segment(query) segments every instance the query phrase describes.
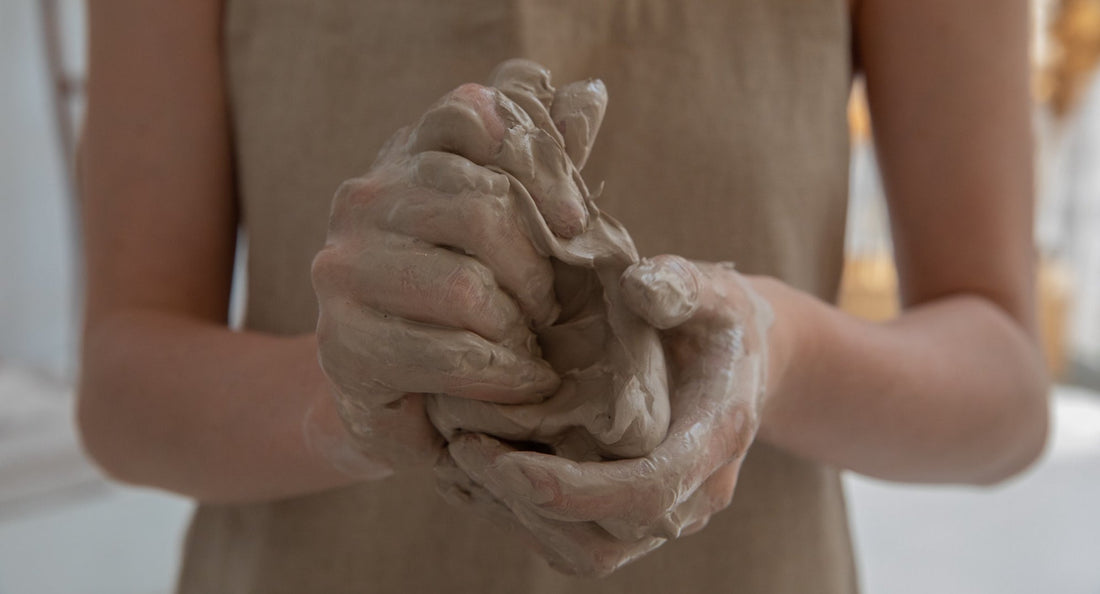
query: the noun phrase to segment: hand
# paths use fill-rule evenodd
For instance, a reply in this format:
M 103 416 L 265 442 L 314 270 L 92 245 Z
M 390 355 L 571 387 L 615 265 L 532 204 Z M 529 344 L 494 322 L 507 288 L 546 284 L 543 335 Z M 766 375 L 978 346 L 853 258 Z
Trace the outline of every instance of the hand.
M 636 457 L 649 453 L 665 438 L 669 417 L 667 376 L 658 331 L 630 312 L 620 298 L 619 279 L 624 270 L 638 261 L 637 251 L 625 228 L 597 207 L 592 197 L 583 191 L 589 222 L 583 233 L 567 239 L 554 234 L 547 225 L 537 203 L 526 186 L 510 176 L 512 198 L 539 252 L 550 255 L 554 264 L 555 292 L 563 308 L 553 326 L 536 330 L 542 356 L 559 374 L 562 381 L 559 390 L 543 401 L 523 405 L 494 403 L 440 395 L 429 398 L 425 408 L 434 426 L 448 439 L 460 433 L 482 433 L 577 461 Z M 523 109 L 547 136 L 560 145 L 579 187 L 585 189 L 578 163 L 583 164 L 594 143 L 608 100 L 605 87 L 599 80 L 577 81 L 555 90 L 548 70 L 527 60 L 511 60 L 496 69 L 492 83 Z
M 443 493 L 451 502 L 478 510 L 529 540 L 557 570 L 584 575 L 605 575 L 671 539 L 702 530 L 712 515 L 730 504 L 743 458 L 757 431 L 766 393 L 767 341 L 772 314 L 770 306 L 727 264 L 694 264 L 676 256 L 660 256 L 629 268 L 621 277 L 622 296 L 634 312 L 661 330 L 671 372 L 671 424 L 667 438 L 650 454 L 641 458 L 601 462 L 577 462 L 533 452 L 520 452 L 483 433 L 458 436 L 448 446 L 453 464 L 438 471 L 445 486 Z
M 528 189 L 551 233 L 567 239 L 584 231 L 588 213 L 568 161 L 585 157 L 588 143 L 584 126 L 570 125 L 571 134 L 582 139 L 568 155 L 555 123 L 536 120 L 510 97 L 523 98 L 525 93 L 508 93 L 509 87 L 524 86 L 528 68 L 509 72 L 507 63 L 497 77 L 501 90 L 468 83 L 451 92 L 426 112 L 416 125 L 401 130 L 390 139 L 369 172 L 342 185 L 334 200 L 327 244 L 314 260 L 312 274 L 321 309 L 317 332 L 321 365 L 330 381 L 340 416 L 358 452 L 384 475 L 397 467 L 434 463 L 443 441 L 424 413 L 424 394 L 439 394 L 499 403 L 536 402 L 556 389 L 560 379 L 539 355 L 532 329 L 550 325 L 560 311 L 554 297 L 554 273 L 547 255 L 535 248 L 509 193 L 509 174 Z M 582 122 L 577 113 L 564 111 L 560 124 Z M 543 108 L 534 117 L 549 116 Z

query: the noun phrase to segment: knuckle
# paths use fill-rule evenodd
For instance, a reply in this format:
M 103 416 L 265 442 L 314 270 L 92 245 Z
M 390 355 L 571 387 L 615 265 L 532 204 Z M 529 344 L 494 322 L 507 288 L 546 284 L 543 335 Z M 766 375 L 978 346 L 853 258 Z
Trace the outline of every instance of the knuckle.
M 639 477 L 644 480 L 652 480 L 658 473 L 658 469 L 657 465 L 652 458 L 647 457 L 638 459 L 638 465 L 637 472 Z
M 335 289 L 336 280 L 343 274 L 345 267 L 338 249 L 331 246 L 326 246 L 317 253 L 311 262 L 311 278 L 314 289 L 319 295 L 331 293 Z
M 493 361 L 492 353 L 475 345 L 467 344 L 444 347 L 440 350 L 437 363 L 440 370 L 454 382 L 460 382 L 467 378 L 471 372 L 484 369 Z
M 373 203 L 383 194 L 381 182 L 371 177 L 363 177 L 348 180 L 342 183 L 337 189 L 332 200 L 329 219 L 329 235 L 338 234 L 358 227 L 357 221 L 361 218 L 364 211 L 364 206 Z
M 386 140 L 381 148 L 375 161 L 375 166 L 399 159 L 407 153 L 408 143 L 414 131 L 414 126 L 408 125 L 402 127 L 397 130 Z
M 447 193 L 458 193 L 466 188 L 463 164 L 469 162 L 455 155 L 438 151 L 426 151 L 414 155 L 411 159 L 411 178 L 423 186 Z
M 369 175 L 366 177 L 355 178 L 344 181 L 336 190 L 333 201 L 334 205 L 345 207 L 370 202 L 381 194 L 381 183 L 372 176 Z
M 741 404 L 733 407 L 727 414 L 729 421 L 729 429 L 723 432 L 727 440 L 726 449 L 728 453 L 726 460 L 730 461 L 743 459 L 754 441 L 754 430 L 759 424 L 759 414 L 754 407 L 746 404 Z
M 667 520 L 676 508 L 679 499 L 678 494 L 672 489 L 666 488 L 655 491 L 647 504 L 642 506 L 639 511 L 640 519 L 639 526 L 643 532 L 649 532 L 658 527 Z
M 644 503 L 638 507 L 637 511 L 645 524 L 652 524 L 660 521 L 670 513 L 678 502 L 681 480 L 679 476 L 663 476 L 662 470 L 651 458 L 641 458 L 639 462 L 637 473 L 640 481 L 650 485 L 647 496 L 643 499 Z
M 506 176 L 488 169 L 456 154 L 432 150 L 416 153 L 411 162 L 412 173 L 411 178 L 421 185 L 449 194 L 458 194 L 469 192 L 502 196 L 507 193 L 507 180 Z
M 330 325 L 325 326 L 331 329 L 325 331 L 319 325 L 318 348 L 318 362 L 325 376 L 340 393 L 346 393 L 357 384 L 356 374 L 349 370 L 344 362 L 348 359 L 344 345 L 335 337 Z
M 351 200 L 359 194 L 367 185 L 364 178 L 353 178 L 344 181 L 338 187 L 334 195 L 334 203 L 344 203 Z
M 333 321 L 330 313 L 326 311 L 322 302 L 322 307 L 318 319 L 316 330 L 318 342 L 318 359 L 324 371 L 329 372 L 325 368 L 336 354 L 334 351 L 338 350 L 337 343 L 333 338 L 334 336 Z
M 485 194 L 498 197 L 504 197 L 508 195 L 510 188 L 510 182 L 507 176 L 501 173 L 482 168 L 483 175 L 482 180 L 483 183 L 479 186 L 478 190 Z M 504 204 L 511 205 L 511 200 L 506 202 L 500 201 Z
M 492 293 L 489 289 L 493 284 L 491 272 L 481 264 L 471 259 L 468 263 L 453 268 L 443 281 L 439 297 L 442 303 L 475 314 L 479 314 L 492 307 L 493 301 Z
M 487 99 L 492 100 L 493 96 L 492 91 L 489 87 L 476 83 L 471 82 L 459 85 L 447 95 L 455 101 L 464 102 L 481 102 Z
M 439 151 L 427 151 L 415 154 L 411 160 L 411 178 L 421 185 L 447 193 L 458 193 L 469 189 L 470 170 L 475 166 L 470 162 L 460 156 Z
M 506 212 L 502 201 L 490 196 L 484 196 L 471 201 L 459 211 L 459 224 L 474 236 L 485 238 L 495 238 L 508 233 L 505 216 Z
M 322 302 L 326 299 L 340 299 L 348 303 L 362 303 L 363 290 L 377 284 L 372 268 L 364 265 L 363 252 L 364 246 L 357 242 L 329 243 L 315 255 L 310 266 L 310 276 L 315 293 Z
M 650 516 L 651 523 L 660 521 L 669 516 L 675 509 L 680 498 L 678 493 L 672 489 L 660 489 L 654 498 Z
M 475 164 L 466 160 L 467 169 L 465 173 L 470 185 L 469 189 L 482 195 L 496 206 L 501 207 L 512 204 L 507 199 L 510 187 L 509 181 L 506 175 Z
M 330 343 L 325 345 L 319 345 L 318 352 L 318 360 L 321 368 L 325 376 L 336 386 L 343 386 L 348 384 L 345 370 L 339 363 L 342 359 L 342 349 L 333 341 L 320 341 Z
M 460 121 L 459 127 L 474 123 L 473 130 L 479 130 L 498 141 L 505 135 L 504 123 L 498 111 L 499 101 L 499 91 L 476 83 L 466 83 L 452 90 L 438 103 L 425 114 L 420 130 L 447 122 L 454 125 L 456 120 Z

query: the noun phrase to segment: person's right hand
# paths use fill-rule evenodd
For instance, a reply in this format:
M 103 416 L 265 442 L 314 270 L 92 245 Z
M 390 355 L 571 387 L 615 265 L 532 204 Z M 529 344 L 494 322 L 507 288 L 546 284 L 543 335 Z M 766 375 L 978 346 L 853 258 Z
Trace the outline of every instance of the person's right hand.
M 312 276 L 320 307 L 317 333 L 320 362 L 330 382 L 340 415 L 355 447 L 379 476 L 405 466 L 432 464 L 442 448 L 442 439 L 425 415 L 422 394 L 435 393 L 502 403 L 534 402 L 554 392 L 560 379 L 540 357 L 531 327 L 549 326 L 557 316 L 552 265 L 532 244 L 508 194 L 509 180 L 488 165 L 510 173 L 529 189 L 552 232 L 570 238 L 584 231 L 587 216 L 581 192 L 572 179 L 564 147 L 499 89 L 470 84 L 456 88 L 428 110 L 415 125 L 398 131 L 386 144 L 367 174 L 344 183 L 334 197 L 327 242 L 313 262 Z

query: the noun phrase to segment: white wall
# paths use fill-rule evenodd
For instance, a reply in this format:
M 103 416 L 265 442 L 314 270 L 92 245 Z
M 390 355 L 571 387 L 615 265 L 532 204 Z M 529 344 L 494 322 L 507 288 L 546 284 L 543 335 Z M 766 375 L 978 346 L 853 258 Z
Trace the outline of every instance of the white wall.
M 0 3 L 0 362 L 11 361 L 36 367 L 60 376 L 72 375 L 78 340 L 74 274 L 75 245 L 72 238 L 70 208 L 60 150 L 56 138 L 49 92 L 50 87 L 40 33 L 37 4 L 34 0 L 6 0 Z M 71 44 L 70 58 L 82 54 L 81 30 L 76 19 L 68 20 L 66 38 Z M 79 2 L 61 2 L 70 14 Z

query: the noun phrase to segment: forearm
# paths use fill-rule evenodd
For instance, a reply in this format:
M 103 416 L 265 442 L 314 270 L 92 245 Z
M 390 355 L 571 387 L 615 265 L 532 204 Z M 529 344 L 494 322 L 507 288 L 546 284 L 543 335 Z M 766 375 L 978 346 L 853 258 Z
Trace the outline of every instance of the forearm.
M 313 335 L 293 338 L 232 331 L 223 326 L 155 311 L 107 315 L 85 334 L 84 368 L 80 391 L 79 420 L 86 447 L 107 472 L 123 481 L 167 489 L 208 501 L 235 501 L 277 498 L 339 486 L 353 480 L 307 442 L 304 424 L 308 412 L 319 431 L 343 431 L 327 392 L 327 384 L 318 364 Z
M 877 324 L 863 321 L 773 280 L 754 279 L 754 285 L 774 305 L 777 321 L 772 333 L 777 349 L 772 392 L 766 406 L 759 438 L 806 457 L 883 479 L 928 482 L 992 483 L 1014 474 L 1036 458 L 1045 443 L 1047 418 L 1046 377 L 1039 352 L 1030 335 L 991 301 L 972 296 L 947 296 L 908 310 L 891 323 Z

